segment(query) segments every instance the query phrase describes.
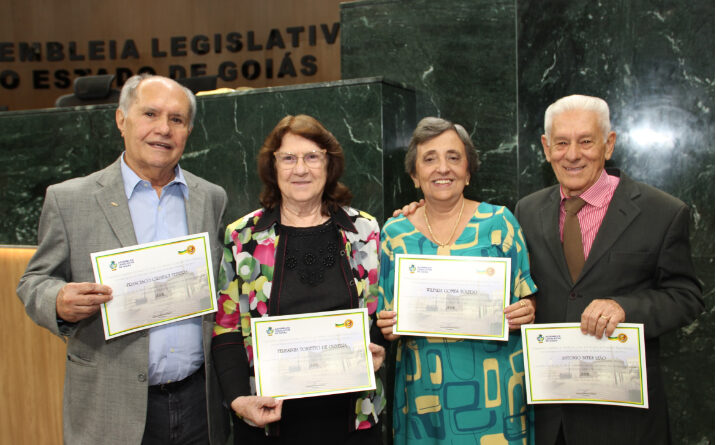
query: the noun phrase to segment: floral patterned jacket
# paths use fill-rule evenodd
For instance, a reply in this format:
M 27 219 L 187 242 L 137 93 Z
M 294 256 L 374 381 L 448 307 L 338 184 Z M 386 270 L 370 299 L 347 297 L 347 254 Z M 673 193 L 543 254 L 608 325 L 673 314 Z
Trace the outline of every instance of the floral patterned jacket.
M 251 394 L 255 394 L 253 371 L 252 333 L 250 321 L 251 317 L 263 317 L 271 315 L 272 280 L 274 275 L 276 251 L 281 248 L 280 237 L 276 232 L 279 215 L 278 209 L 271 210 L 259 209 L 241 218 L 228 226 L 225 233 L 224 255 L 218 281 L 219 295 L 214 332 L 215 341 L 224 334 L 241 333 L 250 369 L 249 373 Z M 371 215 L 349 207 L 344 207 L 331 215 L 341 234 L 343 249 L 340 256 L 347 259 L 341 267 L 350 268 L 356 293 L 357 307 L 367 307 L 370 317 L 374 319 L 378 301 L 379 225 Z M 376 376 L 376 391 L 357 393 L 355 429 L 369 428 L 378 422 L 378 416 L 385 405 L 384 389 L 381 380 Z M 378 338 L 372 340 L 378 342 L 383 340 L 379 333 Z

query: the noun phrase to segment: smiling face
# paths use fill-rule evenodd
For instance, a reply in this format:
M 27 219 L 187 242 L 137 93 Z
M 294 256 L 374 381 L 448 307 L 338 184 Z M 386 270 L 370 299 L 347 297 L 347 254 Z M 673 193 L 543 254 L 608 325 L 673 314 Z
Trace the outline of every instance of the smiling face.
M 455 130 L 448 130 L 422 144 L 417 144 L 416 168 L 412 178 L 415 186 L 421 188 L 427 201 L 436 200 L 450 200 L 462 195 L 463 190 L 470 177 L 468 170 L 468 163 L 464 145 Z
M 307 207 L 321 203 L 322 196 L 327 178 L 327 163 L 325 155 L 318 167 L 309 167 L 302 157 L 311 152 L 323 152 L 324 150 L 311 140 L 291 133 L 286 133 L 282 139 L 282 143 L 275 153 L 292 153 L 299 158 L 293 166 L 285 167 L 276 161 L 277 183 L 284 203 L 296 207 Z
M 168 79 L 152 78 L 142 81 L 137 88 L 135 99 L 130 106 L 125 115 L 119 108 L 116 113 L 116 122 L 125 142 L 125 162 L 141 178 L 149 181 L 154 185 L 164 185 L 174 178 L 174 169 L 184 150 L 187 139 L 190 133 L 189 120 L 190 103 L 186 95 L 179 85 Z
M 606 139 L 599 127 L 597 114 L 593 111 L 579 110 L 568 110 L 554 117 L 549 140 L 545 134 L 541 138 L 546 159 L 551 165 L 564 193 L 569 197 L 578 196 L 592 186 L 599 178 L 604 168 L 605 161 L 611 158 L 616 138 L 616 132 L 610 132 Z

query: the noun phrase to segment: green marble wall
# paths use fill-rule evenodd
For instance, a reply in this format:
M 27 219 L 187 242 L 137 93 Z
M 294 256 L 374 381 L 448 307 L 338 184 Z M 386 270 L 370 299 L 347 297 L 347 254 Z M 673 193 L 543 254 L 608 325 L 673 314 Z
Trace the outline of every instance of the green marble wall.
M 181 161 L 182 167 L 224 187 L 230 198 L 225 221 L 230 222 L 259 206 L 258 197 L 261 186 L 256 173 L 256 155 L 264 139 L 282 117 L 288 114 L 308 114 L 316 117 L 336 136 L 345 150 L 346 170 L 342 179 L 354 193 L 353 205 L 372 214 L 382 221 L 386 219 L 383 182 L 400 194 L 402 177 L 390 175 L 384 180 L 383 154 L 394 152 L 405 146 L 415 122 L 404 117 L 415 115 L 415 95 L 413 91 L 373 78 L 285 87 L 266 88 L 228 95 L 199 97 L 197 119 Z M 101 106 L 0 113 L 0 215 L 0 244 L 35 244 L 37 223 L 46 187 L 69 178 L 88 174 L 113 162 L 124 148 L 114 121 L 114 106 Z
M 103 105 L 91 108 L 0 113 L 0 185 L 0 244 L 37 244 L 37 225 L 46 187 L 73 177 L 86 175 L 111 163 L 121 151 L 121 139 L 114 122 L 115 111 Z
M 471 135 L 481 154 L 483 166 L 472 179 L 467 193 L 470 197 L 513 206 L 517 192 L 517 149 L 516 119 L 518 107 L 516 73 L 516 16 L 515 1 L 509 0 L 454 1 L 413 0 L 407 1 L 366 0 L 341 4 L 342 42 L 342 78 L 379 76 L 406 84 L 417 90 L 417 122 L 424 116 L 437 115 L 462 124 Z M 394 206 L 406 203 L 397 199 Z
M 675 444 L 714 444 L 714 154 L 714 1 L 641 0 L 596 2 L 588 0 L 442 0 L 366 0 L 342 4 L 342 77 L 382 76 L 417 89 L 417 118 L 434 113 L 465 125 L 482 154 L 481 172 L 467 193 L 473 197 L 513 207 L 519 198 L 555 182 L 550 166 L 544 161 L 540 139 L 544 109 L 557 98 L 576 92 L 604 97 L 611 106 L 612 123 L 619 136 L 613 163 L 635 179 L 655 185 L 691 205 L 693 259 L 703 286 L 707 310 L 694 324 L 661 338 L 663 367 Z
M 618 136 L 612 164 L 623 169 L 634 179 L 651 184 L 681 199 L 692 208 L 691 238 L 693 261 L 703 285 L 706 312 L 691 325 L 662 337 L 661 359 L 668 398 L 674 443 L 682 444 L 714 444 L 714 371 L 714 332 L 715 172 L 714 53 L 715 22 L 713 1 L 642 0 L 595 2 L 584 0 L 553 0 L 549 1 L 518 1 L 519 37 L 518 41 L 519 115 L 519 158 L 521 166 L 520 196 L 553 182 L 551 168 L 543 161 L 539 138 L 543 124 L 541 110 L 554 100 L 568 94 L 578 93 L 602 96 L 610 104 L 612 125 Z

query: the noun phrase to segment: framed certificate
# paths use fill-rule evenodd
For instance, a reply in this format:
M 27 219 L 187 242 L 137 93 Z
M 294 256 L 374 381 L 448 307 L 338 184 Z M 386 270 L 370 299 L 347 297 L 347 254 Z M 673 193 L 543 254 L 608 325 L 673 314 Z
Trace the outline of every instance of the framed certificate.
M 615 405 L 642 408 L 648 408 L 647 384 L 645 362 L 643 325 L 626 323 L 619 324 L 611 336 L 598 339 L 594 336 L 582 334 L 579 323 L 522 325 L 523 354 L 525 369 L 527 400 L 531 404 L 573 403 Z
M 96 282 L 111 286 L 113 299 L 100 306 L 105 338 L 109 339 L 145 329 L 217 311 L 212 261 L 208 232 L 183 237 L 93 253 L 91 259 Z
M 397 322 L 392 330 L 395 334 L 434 337 L 500 340 L 508 341 L 508 322 L 503 311 L 510 301 L 510 258 L 396 254 L 393 309 L 396 313 Z
M 364 308 L 359 309 L 257 318 L 251 318 L 252 343 L 254 354 L 254 369 L 257 395 L 284 399 L 299 398 L 371 390 L 376 388 L 372 357 L 369 348 L 370 341 L 368 311 Z

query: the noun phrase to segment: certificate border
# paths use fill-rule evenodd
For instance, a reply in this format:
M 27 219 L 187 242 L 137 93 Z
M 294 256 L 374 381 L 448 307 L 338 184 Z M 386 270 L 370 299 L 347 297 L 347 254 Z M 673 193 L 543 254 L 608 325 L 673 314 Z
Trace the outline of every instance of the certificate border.
M 649 402 L 647 392 L 647 383 L 646 366 L 644 342 L 644 325 L 640 323 L 619 323 L 616 329 L 625 330 L 634 330 L 638 338 L 637 345 L 640 358 L 639 378 L 640 382 L 640 402 L 636 402 L 590 398 L 554 398 L 534 399 L 533 392 L 530 363 L 530 343 L 527 339 L 526 335 L 528 331 L 540 330 L 542 334 L 549 331 L 556 331 L 568 329 L 572 330 L 580 329 L 580 323 L 553 323 L 551 324 L 539 324 L 525 325 L 521 326 L 522 336 L 524 365 L 526 385 L 526 395 L 528 404 L 551 404 L 566 403 L 607 405 L 633 407 L 649 409 Z M 618 337 L 603 337 L 612 340 Z
M 107 312 L 106 302 L 101 304 L 101 313 L 103 321 L 103 327 L 106 340 L 134 332 L 147 329 L 152 327 L 186 319 L 205 314 L 216 312 L 217 308 L 216 291 L 214 284 L 213 269 L 211 255 L 211 246 L 209 240 L 208 232 L 202 232 L 181 237 L 141 244 L 127 248 L 121 248 L 92 253 L 91 256 L 95 277 L 97 283 L 103 284 L 102 275 L 102 270 L 99 265 L 99 260 L 110 257 L 130 253 L 176 244 L 200 240 L 204 246 L 205 258 L 205 265 L 207 269 L 207 280 L 209 285 L 211 306 L 206 309 L 159 320 L 155 322 L 139 325 L 122 330 L 116 331 L 111 330 L 109 318 Z
M 438 331 L 416 331 L 402 330 L 398 328 L 399 311 L 398 298 L 399 294 L 400 270 L 400 265 L 402 261 L 411 259 L 423 261 L 473 261 L 477 260 L 488 263 L 505 263 L 504 286 L 505 292 L 503 298 L 503 308 L 507 307 L 510 302 L 511 293 L 510 289 L 511 273 L 511 259 L 504 257 L 455 256 L 415 254 L 395 254 L 394 289 L 394 298 L 392 304 L 393 308 L 396 313 L 397 322 L 394 326 L 393 333 L 397 335 L 408 335 L 428 337 L 457 338 L 465 339 L 507 341 L 509 335 L 508 322 L 503 312 L 502 317 L 503 321 L 500 335 L 477 335 L 462 333 L 453 333 Z
M 261 369 L 260 362 L 260 350 L 257 333 L 260 325 L 267 323 L 275 323 L 284 320 L 301 320 L 330 317 L 334 317 L 338 318 L 347 315 L 362 314 L 361 318 L 362 322 L 362 334 L 364 339 L 367 368 L 367 374 L 369 378 L 369 384 L 367 385 L 336 389 L 277 395 L 268 395 L 278 400 L 346 393 L 376 390 L 375 374 L 373 370 L 373 363 L 371 353 L 368 345 L 370 341 L 369 330 L 369 320 L 367 308 L 354 309 L 300 314 L 293 315 L 275 316 L 256 318 L 251 318 L 252 343 L 254 359 L 254 368 L 256 392 L 258 396 L 264 395 L 261 390 L 262 386 L 260 373 Z

